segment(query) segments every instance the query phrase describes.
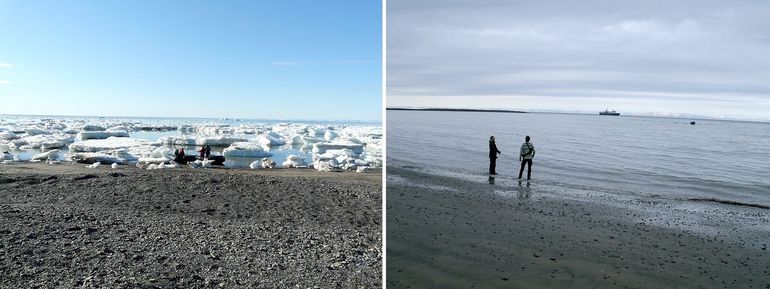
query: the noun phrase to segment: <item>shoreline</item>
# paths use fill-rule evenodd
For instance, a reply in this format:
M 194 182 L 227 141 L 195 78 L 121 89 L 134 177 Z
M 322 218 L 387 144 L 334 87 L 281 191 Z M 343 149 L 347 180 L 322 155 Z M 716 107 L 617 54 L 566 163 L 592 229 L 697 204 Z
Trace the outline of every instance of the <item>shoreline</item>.
M 614 196 L 546 186 L 537 183 L 517 185 L 496 185 L 428 174 L 414 167 L 391 167 L 387 169 L 388 178 L 387 213 L 387 285 L 392 288 L 423 287 L 467 288 L 517 287 L 522 288 L 747 288 L 762 288 L 770 286 L 770 257 L 767 253 L 770 213 L 767 209 L 713 203 L 697 204 L 672 200 L 658 200 L 641 196 Z
M 338 287 L 379 287 L 382 279 L 381 172 L 364 173 L 346 172 L 333 173 L 302 169 L 249 170 L 245 169 L 179 169 L 143 170 L 133 167 L 87 169 L 84 165 L 65 164 L 55 165 L 19 163 L 0 166 L 0 242 L 4 254 L 0 255 L 0 275 L 9 277 L 0 279 L 0 287 L 68 287 L 91 288 L 116 287 L 171 287 L 190 288 L 213 287 Z

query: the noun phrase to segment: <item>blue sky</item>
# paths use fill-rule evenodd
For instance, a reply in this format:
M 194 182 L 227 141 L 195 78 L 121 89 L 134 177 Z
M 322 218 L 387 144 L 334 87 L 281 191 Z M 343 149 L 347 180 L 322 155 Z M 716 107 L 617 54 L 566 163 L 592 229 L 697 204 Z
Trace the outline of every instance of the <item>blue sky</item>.
M 288 119 L 381 120 L 381 1 L 16 1 L 0 0 L 0 114 L 190 117 L 226 117 Z

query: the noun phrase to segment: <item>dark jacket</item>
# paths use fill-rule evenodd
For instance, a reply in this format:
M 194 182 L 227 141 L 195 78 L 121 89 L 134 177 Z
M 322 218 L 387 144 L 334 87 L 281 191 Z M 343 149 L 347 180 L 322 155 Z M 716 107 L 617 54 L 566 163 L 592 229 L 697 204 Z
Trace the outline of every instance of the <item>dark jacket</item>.
M 489 157 L 492 158 L 496 158 L 498 153 L 501 153 L 498 149 L 495 142 L 490 140 L 489 143 Z

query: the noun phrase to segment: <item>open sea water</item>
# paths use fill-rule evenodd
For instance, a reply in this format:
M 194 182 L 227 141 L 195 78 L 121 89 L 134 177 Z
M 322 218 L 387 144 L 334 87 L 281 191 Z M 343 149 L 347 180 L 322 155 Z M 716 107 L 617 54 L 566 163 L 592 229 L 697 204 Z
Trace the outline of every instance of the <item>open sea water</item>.
M 692 199 L 707 199 L 770 206 L 770 123 L 715 120 L 695 120 L 697 125 L 689 125 L 691 119 L 622 116 L 580 115 L 576 114 L 414 111 L 388 111 L 387 124 L 387 166 L 423 168 L 442 175 L 474 179 L 485 182 L 488 178 L 488 139 L 494 134 L 498 147 L 502 152 L 497 161 L 497 180 L 513 182 L 519 171 L 518 151 L 526 135 L 531 136 L 536 152 L 532 175 L 533 182 L 599 192 L 639 195 L 683 200 Z

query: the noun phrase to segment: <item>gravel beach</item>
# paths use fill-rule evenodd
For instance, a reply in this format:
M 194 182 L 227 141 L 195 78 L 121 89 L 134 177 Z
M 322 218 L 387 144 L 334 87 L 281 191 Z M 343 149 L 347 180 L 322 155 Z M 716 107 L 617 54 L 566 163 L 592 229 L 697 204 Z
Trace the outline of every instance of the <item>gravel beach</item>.
M 189 169 L 141 170 L 129 165 L 114 169 L 104 166 L 92 170 L 75 164 L 47 165 L 43 163 L 0 165 L 0 288 L 315 288 L 372 288 L 381 286 L 381 194 L 381 171 L 363 174 L 353 172 L 325 173 L 312 170 L 286 169 L 269 170 Z
M 432 174 L 426 170 L 408 166 L 387 168 L 387 288 L 770 288 L 770 209 L 700 201 L 663 199 L 658 197 L 591 192 L 575 188 L 558 187 L 536 181 L 518 183 L 510 176 L 499 176 L 495 179 L 481 176 L 474 180 Z

